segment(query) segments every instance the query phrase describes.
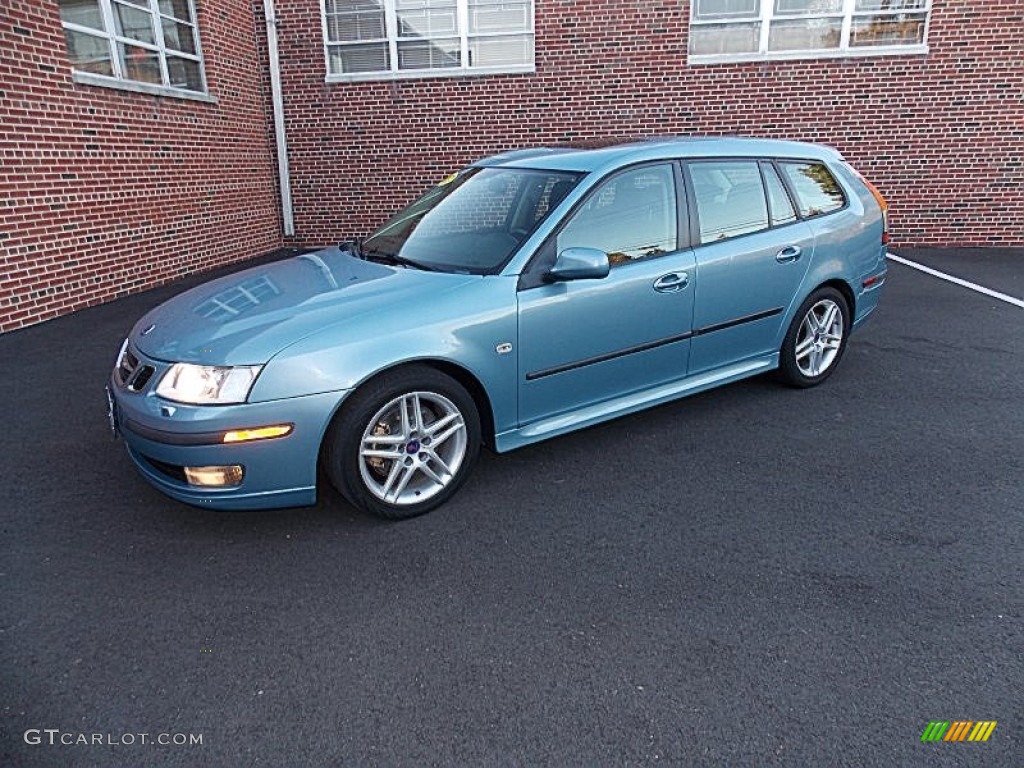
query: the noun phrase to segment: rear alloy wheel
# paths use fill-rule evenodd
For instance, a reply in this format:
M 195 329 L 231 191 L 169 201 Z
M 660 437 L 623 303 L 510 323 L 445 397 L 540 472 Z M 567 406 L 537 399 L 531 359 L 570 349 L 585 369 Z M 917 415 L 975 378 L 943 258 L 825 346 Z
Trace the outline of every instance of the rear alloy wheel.
M 473 399 L 458 382 L 432 368 L 416 367 L 395 371 L 370 382 L 354 394 L 342 410 L 328 434 L 325 456 L 327 473 L 332 482 L 349 501 L 363 510 L 391 519 L 409 518 L 430 511 L 443 503 L 453 495 L 468 475 L 479 453 L 480 441 L 479 419 Z
M 823 286 L 806 299 L 795 315 L 781 348 L 779 373 L 782 379 L 793 386 L 808 387 L 819 384 L 832 374 L 842 356 L 849 336 L 850 326 L 850 310 L 845 297 L 835 288 Z

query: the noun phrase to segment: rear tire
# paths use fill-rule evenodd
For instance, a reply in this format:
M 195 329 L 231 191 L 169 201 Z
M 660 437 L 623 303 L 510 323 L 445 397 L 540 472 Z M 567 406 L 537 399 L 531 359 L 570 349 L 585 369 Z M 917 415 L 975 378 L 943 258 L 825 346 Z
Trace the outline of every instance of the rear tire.
M 851 327 L 850 310 L 847 300 L 839 290 L 826 285 L 812 293 L 801 305 L 795 314 L 782 345 L 780 355 L 779 377 L 789 385 L 802 388 L 818 385 L 827 379 L 835 370 L 845 350 Z
M 345 403 L 329 429 L 324 442 L 324 469 L 333 486 L 357 508 L 388 519 L 406 519 L 431 511 L 451 498 L 469 475 L 478 457 L 481 441 L 479 415 L 472 397 L 457 381 L 435 369 L 424 366 L 411 366 L 386 373 L 366 383 Z

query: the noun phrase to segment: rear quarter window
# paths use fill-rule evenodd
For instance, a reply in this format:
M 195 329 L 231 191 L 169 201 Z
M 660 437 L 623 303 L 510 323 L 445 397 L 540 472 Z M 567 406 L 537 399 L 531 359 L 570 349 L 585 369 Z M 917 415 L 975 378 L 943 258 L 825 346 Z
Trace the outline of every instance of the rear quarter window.
M 846 198 L 841 186 L 829 170 L 824 164 L 815 162 L 781 162 L 780 166 L 795 195 L 801 216 L 806 217 L 817 216 L 841 209 L 846 205 Z

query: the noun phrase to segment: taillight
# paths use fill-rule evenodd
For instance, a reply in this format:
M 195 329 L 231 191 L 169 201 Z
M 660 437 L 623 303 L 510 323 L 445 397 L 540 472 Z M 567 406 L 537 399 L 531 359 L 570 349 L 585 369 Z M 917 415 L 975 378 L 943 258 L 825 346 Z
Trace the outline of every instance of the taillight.
M 877 187 L 864 177 L 861 173 L 851 166 L 848 166 L 853 173 L 861 180 L 868 189 L 880 207 L 882 214 L 883 227 L 882 240 L 882 245 L 889 244 L 888 207 L 888 203 Z

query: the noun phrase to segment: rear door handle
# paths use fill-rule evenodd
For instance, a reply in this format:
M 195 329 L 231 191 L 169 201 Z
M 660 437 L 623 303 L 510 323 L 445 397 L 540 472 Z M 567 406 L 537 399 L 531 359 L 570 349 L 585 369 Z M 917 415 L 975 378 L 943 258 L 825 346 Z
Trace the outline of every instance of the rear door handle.
M 792 245 L 784 248 L 776 254 L 775 259 L 778 263 L 788 263 L 798 260 L 802 254 L 802 249 L 798 246 Z
M 670 293 L 679 291 L 687 286 L 689 278 L 687 272 L 674 272 L 663 275 L 656 280 L 653 285 L 655 291 L 665 293 Z

